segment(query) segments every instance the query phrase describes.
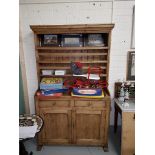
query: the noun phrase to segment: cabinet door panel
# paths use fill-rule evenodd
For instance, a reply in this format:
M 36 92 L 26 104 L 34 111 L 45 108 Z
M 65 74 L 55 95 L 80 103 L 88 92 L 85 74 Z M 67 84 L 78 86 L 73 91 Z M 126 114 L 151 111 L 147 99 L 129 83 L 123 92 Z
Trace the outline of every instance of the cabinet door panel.
M 88 110 L 75 110 L 75 118 L 74 125 L 75 123 L 74 130 L 74 139 L 75 143 L 80 144 L 96 144 L 98 145 L 103 143 L 104 135 L 104 123 L 105 121 L 104 112 L 95 110 L 96 111 Z
M 42 134 L 43 142 L 50 143 L 69 143 L 71 140 L 71 110 L 66 109 L 62 110 L 56 109 L 49 109 L 42 108 L 40 111 L 41 116 L 42 116 L 44 121 L 44 125 L 42 130 Z
M 135 152 L 135 113 L 133 112 L 123 112 L 122 115 L 122 142 L 121 151 L 121 155 L 133 155 Z

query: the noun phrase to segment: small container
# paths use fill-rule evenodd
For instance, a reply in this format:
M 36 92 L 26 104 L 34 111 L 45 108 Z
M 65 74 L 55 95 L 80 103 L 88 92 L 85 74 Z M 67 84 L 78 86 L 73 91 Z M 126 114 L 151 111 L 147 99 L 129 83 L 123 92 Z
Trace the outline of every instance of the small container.
M 65 75 L 66 74 L 66 70 L 55 70 L 55 75 Z
M 42 75 L 53 75 L 54 71 L 52 70 L 42 70 Z

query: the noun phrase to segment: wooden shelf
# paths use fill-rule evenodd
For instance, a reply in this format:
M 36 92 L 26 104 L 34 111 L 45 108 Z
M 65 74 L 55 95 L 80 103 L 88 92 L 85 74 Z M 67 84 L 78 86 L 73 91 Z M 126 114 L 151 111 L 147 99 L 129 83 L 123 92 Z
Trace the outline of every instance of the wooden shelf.
M 37 46 L 36 49 L 39 50 L 93 50 L 97 49 L 95 50 L 100 49 L 109 49 L 109 47 L 96 46 L 92 46 L 78 47 L 43 47 Z
M 70 53 L 55 53 L 51 52 L 53 53 L 38 53 L 38 55 L 43 56 L 50 56 L 48 55 L 57 56 L 68 56 L 66 57 L 71 56 L 69 57 L 76 56 L 80 57 L 83 56 L 103 56 L 108 54 L 106 53 L 94 53 L 96 52 L 92 53 L 84 53 L 80 52 Z
M 42 77 L 70 77 L 74 75 L 71 74 L 68 74 L 64 75 L 39 75 Z
M 67 66 L 64 66 L 66 67 L 60 66 L 61 67 L 54 66 L 39 66 L 39 69 L 52 69 L 56 70 L 55 69 L 62 70 L 66 69 L 64 70 L 69 69 L 71 68 Z M 81 67 L 84 69 L 88 69 L 90 67 Z M 102 68 L 100 69 L 106 69 L 106 67 L 99 66 Z
M 67 74 L 65 75 L 39 75 L 42 77 L 77 77 L 79 76 L 74 76 L 71 74 Z M 108 75 L 104 74 L 101 74 L 100 77 L 106 77 Z
M 44 63 L 57 64 L 61 64 L 66 63 L 70 64 L 72 62 L 68 61 L 59 61 L 45 60 L 39 60 L 38 63 Z M 95 64 L 96 63 L 106 63 L 109 61 L 105 60 L 91 60 L 93 61 L 89 60 L 83 61 L 82 60 L 79 62 L 83 63 L 87 63 L 85 64 L 91 63 Z

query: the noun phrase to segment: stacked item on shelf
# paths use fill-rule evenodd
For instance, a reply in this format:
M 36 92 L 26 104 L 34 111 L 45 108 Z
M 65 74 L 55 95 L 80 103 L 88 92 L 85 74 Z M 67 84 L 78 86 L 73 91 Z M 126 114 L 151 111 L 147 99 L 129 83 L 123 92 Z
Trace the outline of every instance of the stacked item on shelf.
M 38 95 L 51 96 L 62 96 L 62 93 L 66 91 L 66 89 L 63 89 L 63 79 L 61 78 L 43 78 L 40 83 L 40 86 L 41 94 Z
M 103 92 L 102 87 L 105 87 L 102 85 L 106 85 L 100 80 L 100 75 L 102 71 L 100 67 L 89 67 L 88 69 L 88 73 L 86 74 L 78 75 L 73 74 L 73 77 L 74 76 L 80 76 L 88 78 L 84 81 L 85 82 L 77 80 L 74 85 L 75 86 L 72 91 L 71 96 L 77 97 L 90 98 L 102 98 L 104 97 L 104 93 Z M 74 72 L 76 68 L 74 70 L 74 66 L 71 66 L 71 70 L 72 68 L 73 72 L 74 74 Z M 76 66 L 80 65 L 79 61 L 78 63 L 75 63 Z M 93 75 L 92 73 L 93 70 Z
M 53 75 L 54 71 L 55 70 L 42 70 L 42 75 Z
M 58 89 L 46 90 L 42 90 L 41 93 L 46 96 L 50 96 L 48 95 L 53 96 L 62 96 L 62 94 L 68 91 L 68 88 L 61 88 L 63 89 Z
M 66 74 L 66 70 L 55 70 L 55 75 L 65 75 Z
M 63 79 L 61 78 L 42 78 L 41 82 L 40 83 L 40 89 L 43 90 L 60 89 L 64 88 L 63 87 Z
M 44 76 L 48 75 L 46 76 L 55 75 L 65 75 L 66 74 L 66 70 L 42 70 L 42 75 Z
M 73 88 L 73 90 L 71 94 L 73 97 L 77 97 L 90 98 L 103 98 L 104 96 L 103 90 L 100 88 Z

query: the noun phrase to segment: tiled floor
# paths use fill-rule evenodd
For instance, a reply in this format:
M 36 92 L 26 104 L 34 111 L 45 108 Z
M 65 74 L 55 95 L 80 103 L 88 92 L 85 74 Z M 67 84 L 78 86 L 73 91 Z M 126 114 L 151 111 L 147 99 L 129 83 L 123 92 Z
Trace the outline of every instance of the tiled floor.
M 36 141 L 33 139 L 29 140 L 25 142 L 25 146 L 28 152 L 32 151 L 33 153 L 33 155 L 119 155 L 120 153 L 120 128 L 117 133 L 118 134 L 114 134 L 113 131 L 113 127 L 110 127 L 109 140 L 109 152 L 104 152 L 102 148 L 103 147 L 86 147 L 68 146 L 43 146 L 42 150 L 40 151 L 36 151 Z

